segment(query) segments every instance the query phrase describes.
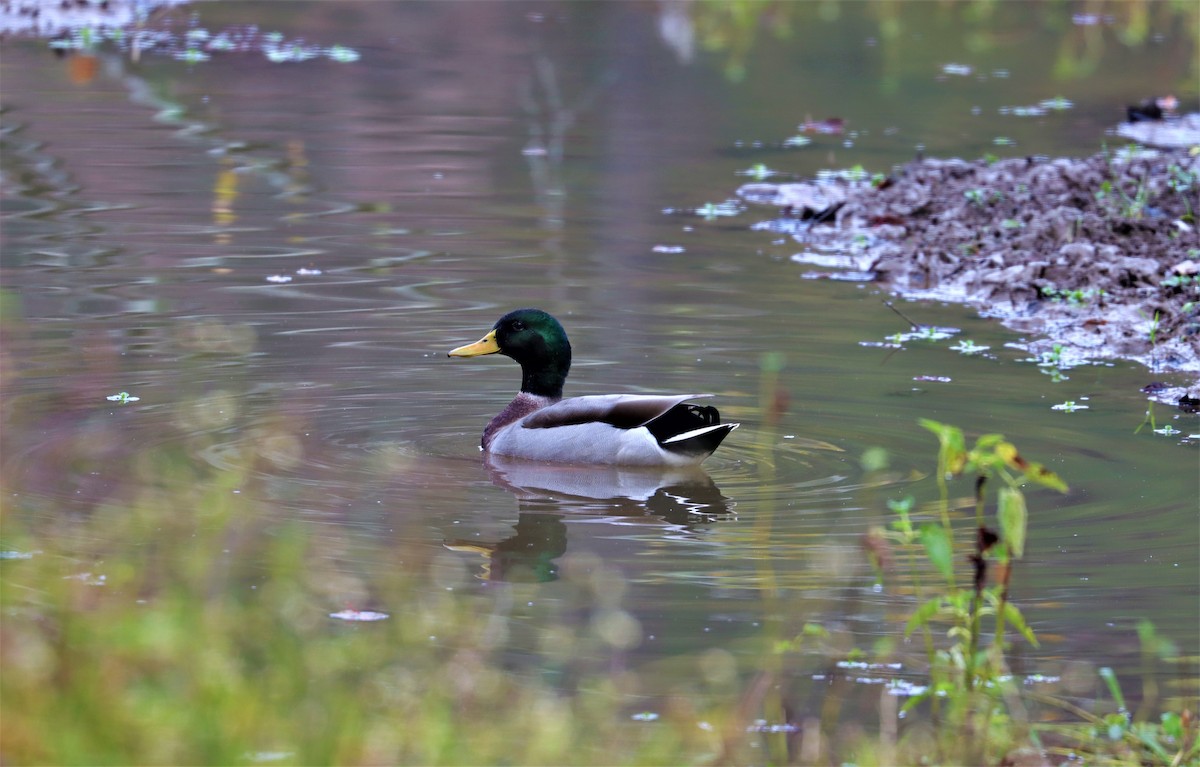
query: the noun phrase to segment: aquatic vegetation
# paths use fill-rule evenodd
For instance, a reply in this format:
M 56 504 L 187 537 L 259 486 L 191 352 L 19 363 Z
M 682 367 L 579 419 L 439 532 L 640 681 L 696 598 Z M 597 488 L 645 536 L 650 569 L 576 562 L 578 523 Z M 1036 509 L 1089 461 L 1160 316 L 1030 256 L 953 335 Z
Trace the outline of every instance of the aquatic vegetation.
M 1052 410 L 1068 412 L 1074 412 L 1081 410 L 1089 409 L 1088 405 L 1079 404 L 1073 400 L 1066 400 L 1068 401 L 1051 406 Z
M 127 392 L 123 391 L 116 394 L 107 396 L 106 399 L 110 401 L 118 402 L 122 404 L 127 404 L 139 401 L 140 397 L 132 396 Z
M 955 345 L 948 348 L 954 351 L 957 351 L 964 355 L 969 355 L 980 354 L 990 349 L 990 346 L 983 345 L 979 345 L 969 339 L 964 339 Z
M 1189 710 L 1160 712 L 1157 722 L 1131 712 L 1117 674 L 1110 667 L 1101 667 L 1098 672 L 1116 710 L 1106 714 L 1084 708 L 1067 701 L 1034 693 L 1030 696 L 1041 702 L 1060 709 L 1077 720 L 1065 723 L 1041 723 L 1034 725 L 1034 733 L 1052 735 L 1066 743 L 1046 749 L 1050 754 L 1093 764 L 1134 764 L 1167 767 L 1196 763 L 1200 758 L 1200 732 L 1195 714 Z M 1136 625 L 1143 659 L 1175 661 L 1179 654 L 1173 642 L 1158 635 L 1153 623 L 1143 620 Z M 1147 683 L 1145 691 L 1152 705 L 1141 709 L 1152 710 L 1157 700 L 1157 684 Z

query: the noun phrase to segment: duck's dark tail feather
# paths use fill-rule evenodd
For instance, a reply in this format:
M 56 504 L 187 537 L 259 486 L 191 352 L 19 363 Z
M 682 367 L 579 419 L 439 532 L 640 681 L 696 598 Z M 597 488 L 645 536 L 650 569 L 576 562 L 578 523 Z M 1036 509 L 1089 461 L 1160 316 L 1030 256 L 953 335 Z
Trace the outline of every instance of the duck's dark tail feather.
M 715 407 L 680 403 L 645 425 L 665 450 L 682 455 L 695 456 L 706 456 L 712 453 L 732 430 L 738 427 L 737 423 L 721 423 L 719 413 Z

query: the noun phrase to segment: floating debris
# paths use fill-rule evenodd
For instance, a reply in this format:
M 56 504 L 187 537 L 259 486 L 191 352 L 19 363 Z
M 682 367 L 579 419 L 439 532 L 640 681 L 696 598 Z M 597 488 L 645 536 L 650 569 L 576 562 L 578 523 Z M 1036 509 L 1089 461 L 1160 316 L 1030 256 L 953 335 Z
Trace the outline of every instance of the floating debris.
M 760 719 L 747 726 L 747 732 L 771 733 L 792 733 L 799 732 L 800 728 L 799 725 L 791 723 L 769 724 L 766 720 Z
M 140 401 L 140 397 L 132 396 L 127 392 L 123 391 L 116 394 L 107 396 L 106 399 L 110 401 L 118 402 L 122 404 L 128 404 L 134 402 Z
M 737 201 L 728 200 L 721 203 L 706 203 L 701 207 L 692 209 L 688 208 L 667 208 L 662 211 L 666 215 L 695 215 L 710 220 L 720 217 L 730 217 L 740 215 L 745 209 Z
M 266 277 L 266 282 L 277 283 L 287 283 L 291 282 L 293 278 L 288 275 L 271 275 Z
M 1073 399 L 1051 406 L 1052 410 L 1067 412 L 1074 412 L 1078 410 L 1089 409 L 1089 406 L 1076 403 Z
M 894 343 L 902 343 L 906 341 L 916 340 L 935 341 L 949 338 L 960 333 L 961 329 L 951 327 L 921 326 L 909 332 L 896 333 L 884 339 Z
M 64 576 L 63 580 L 77 580 L 87 585 L 96 586 L 100 586 L 105 585 L 107 579 L 106 575 L 94 575 L 89 572 L 85 572 L 74 575 Z
M 757 180 L 762 181 L 776 175 L 780 175 L 780 173 L 770 168 L 764 164 L 759 163 L 747 169 L 736 171 L 736 175 L 743 176 L 748 176 Z
M 323 274 L 322 270 L 318 269 L 311 269 L 302 267 L 302 268 L 296 270 L 296 274 L 300 276 L 317 276 Z
M 814 121 L 810 119 L 806 119 L 804 123 L 800 124 L 797 128 L 803 133 L 813 133 L 825 135 L 835 135 L 840 134 L 844 131 L 845 125 L 844 118 L 832 117 L 824 120 Z
M 243 757 L 248 761 L 259 763 L 281 761 L 293 758 L 296 752 L 282 751 L 261 751 L 259 752 L 247 752 Z
M 1174 436 L 1182 433 L 1182 431 L 1176 429 L 1169 425 L 1157 429 L 1153 429 L 1154 433 L 1164 436 Z
M 385 620 L 391 616 L 386 613 L 371 611 L 359 611 L 350 609 L 346 609 L 336 613 L 330 613 L 330 617 L 339 620 L 358 622 L 371 622 Z
M 321 58 L 340 63 L 358 62 L 362 55 L 357 51 L 345 45 L 319 46 L 299 39 L 289 40 L 280 32 L 261 32 L 257 26 L 236 26 L 215 33 L 203 28 L 194 27 L 181 34 L 170 30 L 158 30 L 118 23 L 76 25 L 48 43 L 53 49 L 88 51 L 106 43 L 132 55 L 159 54 L 190 63 L 210 61 L 214 53 L 259 53 L 273 63 L 301 62 Z
M 1065 111 L 1074 107 L 1073 102 L 1061 96 L 1058 96 L 1053 98 L 1044 100 L 1039 102 L 1038 106 L 1044 109 L 1054 111 Z
M 941 70 L 943 74 L 957 76 L 968 76 L 973 73 L 973 69 L 970 65 L 951 63 L 942 66 Z
M 1047 110 L 1039 106 L 1019 106 L 1017 107 L 1002 107 L 998 110 L 1001 115 L 1009 115 L 1019 117 L 1034 117 L 1046 115 Z
M 36 552 L 24 552 L 12 550 L 4 550 L 0 552 L 0 560 L 23 560 L 32 559 Z
M 659 719 L 659 714 L 646 711 L 648 712 L 641 712 L 631 715 L 631 719 L 635 721 L 640 721 L 651 722 Z
M 952 382 L 952 378 L 945 376 L 920 375 L 913 377 L 913 380 L 919 382 L 929 382 L 948 383 Z
M 656 245 L 652 247 L 652 252 L 666 254 L 677 254 L 685 252 L 685 248 L 682 246 L 666 245 Z

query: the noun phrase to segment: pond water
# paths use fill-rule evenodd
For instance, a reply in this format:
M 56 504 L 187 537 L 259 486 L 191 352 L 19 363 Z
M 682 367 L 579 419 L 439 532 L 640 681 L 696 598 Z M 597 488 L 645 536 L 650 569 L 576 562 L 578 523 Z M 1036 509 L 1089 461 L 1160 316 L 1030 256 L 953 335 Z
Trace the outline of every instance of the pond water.
M 173 485 L 202 485 L 246 465 L 233 492 L 261 505 L 271 524 L 305 523 L 337 580 L 316 610 L 404 610 L 376 588 L 385 573 L 419 561 L 430 590 L 520 589 L 509 651 L 521 658 L 550 606 L 570 599 L 570 567 L 600 568 L 623 608 L 609 650 L 630 666 L 657 670 L 644 681 L 646 706 L 697 672 L 682 660 L 716 649 L 753 660 L 767 639 L 811 621 L 839 627 L 857 647 L 902 636 L 910 583 L 895 573 L 879 589 L 859 543 L 869 527 L 888 523 L 887 499 L 935 499 L 936 442 L 916 421 L 928 417 L 978 433 L 1000 432 L 1071 484 L 1067 495 L 1029 488 L 1030 541 L 1012 588 L 1041 645 L 1015 644 L 1019 671 L 1059 679 L 1073 663 L 1143 671 L 1135 624 L 1147 618 L 1191 660 L 1200 655 L 1198 473 L 1194 419 L 1159 406 L 1155 422 L 1183 432 L 1167 436 L 1143 427 L 1146 383 L 1189 379 L 1120 362 L 1049 374 L 1012 346 L 1019 338 L 961 306 L 899 302 L 912 320 L 962 331 L 946 340 L 880 345 L 908 327 L 871 283 L 807 278 L 823 269 L 793 259 L 804 247 L 785 235 L 753 229 L 768 209 L 704 216 L 694 211 L 726 201 L 756 163 L 799 176 L 858 165 L 879 173 L 916 156 L 1087 155 L 1109 142 L 1124 105 L 1169 90 L 1195 108 L 1195 44 L 1167 4 L 1150 4 L 1143 30 L 1124 16 L 1088 18 L 1042 4 L 785 4 L 763 23 L 742 24 L 711 8 L 671 4 L 357 3 L 206 4 L 174 11 L 174 31 L 258 28 L 312 44 L 353 48 L 359 59 L 274 63 L 257 50 L 216 53 L 203 62 L 99 47 L 88 62 L 56 56 L 43 41 L 6 39 L 3 51 L 3 487 L 6 518 L 46 531 L 156 489 L 175 515 L 200 514 Z M 504 311 L 533 304 L 561 318 L 576 352 L 567 392 L 709 392 L 726 418 L 743 424 L 696 475 L 569 471 L 482 461 L 478 434 L 518 387 L 519 369 L 508 359 L 448 360 L 446 350 L 479 338 Z M 843 117 L 846 131 L 785 148 L 801 121 Z M 1071 107 L 1032 116 L 1012 112 L 1059 96 Z M 889 468 L 867 471 L 861 460 L 871 447 L 887 450 Z M 1192 666 L 1153 669 L 1170 680 L 1195 676 Z M 990 350 L 970 356 L 951 349 L 965 338 Z M 94 539 L 62 544 L 98 552 L 109 543 Z M 1051 408 L 1069 400 L 1089 407 L 1072 413 Z M 105 399 L 123 391 L 139 399 L 123 404 Z

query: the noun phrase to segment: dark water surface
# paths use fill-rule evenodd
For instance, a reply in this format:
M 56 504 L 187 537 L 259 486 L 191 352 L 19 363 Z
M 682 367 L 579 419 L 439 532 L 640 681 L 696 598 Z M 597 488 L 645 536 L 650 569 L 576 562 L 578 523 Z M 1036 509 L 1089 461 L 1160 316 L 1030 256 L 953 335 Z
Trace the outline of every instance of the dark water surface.
M 860 647 L 900 632 L 908 609 L 903 578 L 877 589 L 859 544 L 867 528 L 887 521 L 886 499 L 934 499 L 935 440 L 915 423 L 924 416 L 980 433 L 1000 431 L 1071 484 L 1069 495 L 1030 489 L 1030 546 L 1013 591 L 1043 645 L 1017 649 L 1020 671 L 1055 676 L 1073 662 L 1133 670 L 1140 659 L 1134 624 L 1148 618 L 1188 656 L 1200 654 L 1198 471 L 1194 419 L 1160 407 L 1155 418 L 1183 434 L 1135 433 L 1147 410 L 1138 388 L 1163 376 L 1128 363 L 1072 369 L 1057 381 L 1008 346 L 1016 336 L 957 306 L 901 304 L 915 321 L 962 329 L 952 340 L 907 343 L 901 351 L 870 344 L 907 329 L 871 284 L 806 279 L 790 238 L 749 228 L 769 211 L 706 218 L 685 212 L 729 198 L 754 163 L 801 175 L 859 164 L 882 173 L 912 157 L 1094 153 L 1126 103 L 1169 90 L 1195 108 L 1196 52 L 1154 3 L 1145 40 L 1122 43 L 1123 19 L 1092 24 L 1045 5 L 789 4 L 774 27 L 722 28 L 729 47 L 708 51 L 700 8 L 690 34 L 672 4 L 360 3 L 201 5 L 178 13 L 179 30 L 249 24 L 361 53 L 358 62 L 271 63 L 259 53 L 227 53 L 195 65 L 147 53 L 138 62 L 102 48 L 90 79 L 35 40 L 3 44 L 3 505 L 42 526 L 118 503 L 165 479 L 152 467 L 167 455 L 200 478 L 252 449 L 261 457 L 243 492 L 260 495 L 280 521 L 307 520 L 351 583 L 367 584 L 415 547 L 438 564 L 429 588 L 490 589 L 499 581 L 524 582 L 519 600 L 532 605 L 564 599 L 562 568 L 595 556 L 620 590 L 624 618 L 611 642 L 638 665 L 661 661 L 661 690 L 696 671 L 666 661 L 714 649 L 753 656 L 766 622 L 839 624 Z M 567 393 L 704 391 L 739 428 L 697 476 L 485 466 L 476 447 L 482 426 L 516 390 L 519 369 L 505 359 L 447 360 L 446 350 L 476 339 L 507 309 L 535 304 L 561 317 L 576 351 Z M 848 132 L 793 149 L 778 148 L 805 118 L 845 117 Z M 891 468 L 870 475 L 859 460 L 869 447 L 886 448 Z M 1060 95 L 1073 105 L 1038 117 L 1010 113 Z M 396 611 L 347 587 L 345 605 Z M 783 368 L 764 394 L 764 361 L 782 354 Z M 949 348 L 964 338 L 992 348 L 970 357 Z M 1069 414 L 1050 407 L 1070 399 L 1090 408 Z M 123 390 L 140 399 L 124 406 L 105 399 Z M 776 424 L 764 403 L 787 399 Z M 947 74 L 946 64 L 971 66 L 971 75 Z M 520 617 L 535 637 L 539 612 Z

